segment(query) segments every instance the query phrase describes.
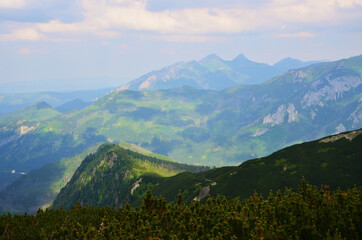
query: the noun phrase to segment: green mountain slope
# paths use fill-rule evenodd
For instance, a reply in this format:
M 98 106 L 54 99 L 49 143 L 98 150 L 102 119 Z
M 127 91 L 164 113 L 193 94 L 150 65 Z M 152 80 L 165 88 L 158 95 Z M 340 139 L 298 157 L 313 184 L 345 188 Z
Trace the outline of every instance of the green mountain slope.
M 97 154 L 88 156 L 77 170 L 72 179 L 61 191 L 54 202 L 55 207 L 63 206 L 69 208 L 78 201 L 84 204 L 88 203 L 93 206 L 100 206 L 109 205 L 115 207 L 119 207 L 121 203 L 129 202 L 135 204 L 139 203 L 139 196 L 143 196 L 148 188 L 152 190 L 153 194 L 163 196 L 169 201 L 176 201 L 177 193 L 181 191 L 186 202 L 194 200 L 203 200 L 209 195 L 215 196 L 220 194 L 230 198 L 244 199 L 253 194 L 254 190 L 267 196 L 271 189 L 275 191 L 286 187 L 296 189 L 303 176 L 310 182 L 317 186 L 324 185 L 330 185 L 332 189 L 340 188 L 344 189 L 362 185 L 362 129 L 354 131 L 343 133 L 318 140 L 295 145 L 276 152 L 266 157 L 247 161 L 236 167 L 224 167 L 198 173 L 185 172 L 169 177 L 165 174 L 153 175 L 161 171 L 148 172 L 148 174 L 139 167 L 140 173 L 130 169 L 130 164 L 135 164 L 132 159 L 133 153 L 125 151 L 110 145 L 104 145 Z M 132 192 L 136 185 L 138 189 Z
M 187 165 L 160 159 L 123 148 L 117 145 L 107 144 L 103 144 L 98 149 L 96 153 L 87 156 L 75 172 L 72 178 L 60 192 L 54 201 L 53 207 L 60 207 L 71 208 L 78 200 L 82 204 L 88 204 L 94 206 L 102 206 L 107 205 L 118 208 L 123 206 L 126 202 L 135 203 L 140 203 L 142 197 L 141 193 L 147 190 L 147 186 L 152 186 L 154 182 L 159 182 L 161 178 L 173 176 L 183 171 L 198 172 L 208 168 Z
M 122 86 L 120 89 L 139 90 L 155 90 L 175 88 L 181 87 L 187 85 L 199 89 L 220 90 L 241 84 L 254 84 L 261 83 L 269 79 L 285 72 L 289 70 L 304 67 L 314 62 L 303 62 L 295 59 L 287 58 L 280 61 L 273 66 L 262 63 L 253 62 L 241 54 L 231 61 L 227 61 L 220 58 L 216 55 L 212 54 L 199 61 L 181 62 L 163 68 L 159 70 L 148 73 Z
M 173 177 L 164 180 L 152 189 L 154 194 L 163 196 L 169 200 L 174 200 L 179 190 L 181 190 L 187 202 L 199 197 L 206 197 L 207 192 L 214 196 L 218 194 L 233 198 L 245 198 L 253 194 L 254 190 L 267 196 L 271 189 L 275 191 L 286 187 L 296 189 L 303 175 L 310 183 L 317 186 L 324 185 L 330 185 L 332 189 L 340 188 L 345 189 L 353 187 L 355 185 L 360 186 L 362 183 L 362 129 L 354 131 L 344 133 L 337 135 L 331 136 L 318 140 L 295 145 L 286 148 L 276 152 L 266 157 L 247 161 L 236 167 L 227 167 L 219 168 L 204 172 L 195 174 L 189 173 L 182 173 Z
M 183 163 L 214 166 L 236 165 L 248 159 L 265 156 L 277 150 L 292 144 L 315 139 L 338 132 L 356 129 L 362 127 L 362 77 L 360 71 L 362 67 L 362 56 L 329 63 L 317 64 L 304 68 L 289 71 L 263 84 L 233 87 L 222 91 L 214 91 L 200 90 L 188 87 L 158 91 L 116 91 L 104 97 L 85 109 L 70 112 L 45 121 L 11 122 L 0 122 L 0 169 L 9 174 L 12 170 L 21 171 L 29 171 L 40 167 L 49 162 L 73 155 L 99 142 L 110 142 L 115 143 L 128 142 Z M 20 128 L 33 129 L 19 136 Z

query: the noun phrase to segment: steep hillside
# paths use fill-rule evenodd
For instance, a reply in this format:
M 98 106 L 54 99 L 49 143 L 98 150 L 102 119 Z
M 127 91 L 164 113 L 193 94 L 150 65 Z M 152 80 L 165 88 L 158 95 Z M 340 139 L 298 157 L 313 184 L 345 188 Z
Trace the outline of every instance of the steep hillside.
M 284 59 L 272 66 L 262 63 L 253 62 L 241 54 L 231 61 L 227 61 L 222 59 L 216 55 L 212 54 L 199 61 L 182 62 L 171 65 L 156 71 L 153 71 L 144 75 L 139 78 L 134 80 L 123 86 L 119 89 L 140 90 L 154 90 L 176 88 L 187 85 L 199 89 L 220 90 L 241 84 L 255 84 L 260 83 L 285 72 L 289 70 L 304 67 L 313 63 L 311 62 L 304 62 L 294 59 L 288 58 Z
M 59 161 L 51 162 L 40 168 L 29 172 L 23 175 L 2 191 L 0 193 L 0 209 L 6 211 L 25 212 L 35 212 L 40 208 L 48 207 L 52 203 L 59 192 L 66 184 L 70 180 L 74 173 L 85 157 L 92 153 L 95 153 L 100 144 L 97 144 L 69 158 L 64 158 Z
M 125 141 L 156 153 L 165 155 L 179 162 L 213 166 L 236 165 L 248 159 L 265 156 L 286 146 L 299 142 L 308 141 L 339 132 L 362 128 L 362 55 L 353 58 L 345 59 L 336 62 L 317 64 L 305 68 L 292 70 L 262 84 L 232 87 L 223 91 L 200 90 L 188 87 L 158 91 L 116 91 L 104 97 L 85 109 L 74 111 L 43 121 L 23 121 L 0 122 L 0 169 L 9 174 L 12 170 L 21 171 L 29 171 L 40 167 L 49 162 L 72 156 L 96 143 L 103 142 L 119 143 Z M 20 135 L 21 130 L 28 129 Z
M 181 191 L 186 202 L 194 200 L 203 200 L 209 195 L 215 196 L 220 194 L 230 198 L 245 199 L 256 191 L 267 196 L 270 190 L 282 190 L 286 187 L 296 189 L 303 176 L 310 182 L 317 186 L 328 185 L 333 189 L 340 188 L 344 189 L 351 188 L 355 185 L 360 186 L 362 182 L 362 129 L 354 131 L 331 136 L 314 141 L 295 145 L 276 152 L 266 157 L 247 161 L 236 167 L 224 167 L 198 173 L 185 172 L 169 177 L 168 170 L 156 171 L 147 173 L 142 167 L 136 167 L 140 170 L 131 169 L 130 164 L 134 165 L 133 154 L 111 145 L 104 145 L 97 154 L 88 156 L 77 170 L 72 179 L 61 191 L 54 202 L 55 207 L 63 206 L 69 208 L 78 201 L 84 204 L 88 203 L 93 206 L 100 206 L 109 205 L 115 207 L 119 207 L 121 203 L 129 202 L 133 204 L 138 203 L 140 198 L 148 188 L 152 190 L 153 194 L 163 196 L 169 201 L 176 201 L 177 193 Z M 164 172 L 164 174 L 154 175 L 154 172 Z
M 227 167 L 219 168 L 200 173 L 194 174 L 185 172 L 164 180 L 154 187 L 152 190 L 154 194 L 164 196 L 166 199 L 174 201 L 179 189 L 183 194 L 186 201 L 204 198 L 209 194 L 215 196 L 218 194 L 233 198 L 245 198 L 251 195 L 256 191 L 267 196 L 271 189 L 275 191 L 286 187 L 296 189 L 303 175 L 307 181 L 317 186 L 328 185 L 333 189 L 339 188 L 344 189 L 351 188 L 355 185 L 362 186 L 362 129 L 354 131 L 331 136 L 314 141 L 291 146 L 276 152 L 266 157 L 247 161 L 236 167 Z
M 171 161 L 167 161 L 122 148 L 117 145 L 107 144 L 103 144 L 98 149 L 96 153 L 87 156 L 75 172 L 72 178 L 60 192 L 53 203 L 53 207 L 60 207 L 71 208 L 78 200 L 82 204 L 88 204 L 94 206 L 101 206 L 108 205 L 117 208 L 122 206 L 126 203 L 140 203 L 142 196 L 140 193 L 146 192 L 148 186 L 160 181 L 161 178 L 173 176 L 183 171 L 198 172 L 208 169 L 204 167 L 199 167 L 182 164 Z

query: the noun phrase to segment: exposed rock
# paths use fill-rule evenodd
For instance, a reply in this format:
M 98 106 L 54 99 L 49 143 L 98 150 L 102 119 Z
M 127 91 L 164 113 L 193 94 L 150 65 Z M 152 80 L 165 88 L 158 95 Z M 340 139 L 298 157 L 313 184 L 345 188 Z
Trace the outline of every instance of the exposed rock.
M 293 82 L 303 82 L 306 78 L 308 76 L 308 72 L 305 70 L 298 70 L 294 72 Z
M 348 133 L 342 134 L 337 135 L 325 138 L 319 141 L 320 143 L 324 143 L 333 142 L 338 140 L 342 138 L 345 138 L 351 141 L 357 136 L 362 133 L 362 129 L 354 131 Z
M 269 122 L 272 126 L 281 124 L 284 120 L 285 112 L 285 105 L 283 104 L 280 106 L 279 106 L 276 112 L 272 114 L 268 114 L 268 115 L 264 117 L 263 122 L 263 124 L 269 124 Z
M 271 124 L 272 126 L 277 125 L 283 124 L 286 114 L 288 114 L 288 123 L 296 121 L 297 119 L 298 112 L 295 107 L 294 104 L 290 103 L 289 103 L 287 107 L 283 104 L 279 106 L 276 112 L 272 114 L 269 114 L 263 118 L 263 124 Z
M 18 130 L 21 136 L 22 135 L 26 134 L 28 133 L 36 129 L 36 128 L 35 126 L 29 127 L 25 125 L 21 126 L 20 127 Z
M 343 93 L 357 87 L 362 84 L 362 78 L 354 76 L 355 77 L 339 77 L 331 79 L 330 80 L 330 76 L 327 76 L 323 79 L 319 79 L 312 83 L 312 85 L 315 89 L 307 92 L 303 98 L 303 104 L 308 107 L 314 105 L 324 106 L 323 102 L 335 100 L 343 95 Z M 318 85 L 323 85 L 325 86 L 319 89 L 316 89 Z
M 287 111 L 288 115 L 288 123 L 289 123 L 293 122 L 297 120 L 297 117 L 298 113 L 294 105 L 295 104 L 289 104 L 288 107 Z
M 131 190 L 131 195 L 133 195 L 134 191 L 139 187 L 142 181 L 142 178 L 141 178 L 135 182 Z
M 352 121 L 352 128 L 354 128 L 360 125 L 360 124 L 362 120 L 362 109 L 361 105 L 353 112 L 352 112 L 348 119 L 350 121 Z
M 235 172 L 230 173 L 230 176 L 234 175 L 238 172 L 237 171 L 233 171 Z
M 208 186 L 203 188 L 200 190 L 200 191 L 198 196 L 193 199 L 194 200 L 199 201 L 208 196 L 210 191 L 210 187 Z
M 336 134 L 346 131 L 346 130 L 345 126 L 341 123 L 336 127 L 336 133 L 335 131 Z
M 260 136 L 266 133 L 268 130 L 267 128 L 264 129 L 256 131 L 253 135 L 250 136 L 255 137 Z

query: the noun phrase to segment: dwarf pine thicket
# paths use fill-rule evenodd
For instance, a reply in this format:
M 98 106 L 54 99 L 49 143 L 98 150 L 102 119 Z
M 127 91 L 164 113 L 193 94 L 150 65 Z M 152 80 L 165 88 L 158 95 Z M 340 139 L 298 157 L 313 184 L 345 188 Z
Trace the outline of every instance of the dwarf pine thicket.
M 107 207 L 100 208 L 87 206 L 82 207 L 79 203 L 70 210 L 66 210 L 62 208 L 54 210 L 39 210 L 36 215 L 1 215 L 0 220 L 0 227 L 1 239 L 128 239 L 359 239 L 362 235 L 362 188 L 355 187 L 346 191 L 337 190 L 333 192 L 329 192 L 329 185 L 319 188 L 311 186 L 302 180 L 297 193 L 288 188 L 283 192 L 270 193 L 268 197 L 264 198 L 257 193 L 242 201 L 223 197 L 209 198 L 204 205 L 196 201 L 189 204 L 184 204 L 181 192 L 176 203 L 167 203 L 163 197 L 153 197 L 151 191 L 147 191 L 140 208 L 132 208 L 127 203 L 124 208 L 114 209 Z

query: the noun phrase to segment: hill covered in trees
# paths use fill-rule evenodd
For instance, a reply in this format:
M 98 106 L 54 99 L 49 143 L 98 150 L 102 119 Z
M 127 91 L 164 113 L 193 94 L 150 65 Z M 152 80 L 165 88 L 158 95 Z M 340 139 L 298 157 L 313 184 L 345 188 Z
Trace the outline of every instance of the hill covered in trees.
M 126 204 L 123 208 L 115 209 L 107 207 L 97 208 L 88 206 L 82 207 L 79 203 L 70 210 L 59 209 L 53 210 L 39 210 L 36 215 L 0 215 L 0 231 L 2 239 L 129 239 L 359 239 L 362 234 L 362 189 L 355 188 L 345 191 L 338 190 L 331 193 L 327 187 L 317 188 L 307 184 L 303 180 L 296 193 L 287 188 L 282 194 L 279 190 L 264 197 L 256 193 L 243 201 L 229 199 L 220 197 L 210 198 L 202 205 L 197 200 L 189 204 L 184 204 L 182 194 L 178 195 L 177 203 L 167 203 L 165 198 L 154 198 L 149 190 L 143 199 L 141 207 L 133 208 Z
M 236 167 L 223 167 L 200 172 L 204 168 L 192 166 L 186 166 L 178 163 L 164 162 L 109 144 L 102 145 L 95 154 L 89 155 L 78 168 L 69 182 L 61 191 L 53 203 L 53 207 L 62 207 L 69 209 L 78 201 L 83 205 L 88 204 L 92 206 L 103 206 L 108 205 L 116 208 L 121 207 L 127 202 L 135 206 L 139 205 L 147 189 L 151 189 L 155 195 L 164 197 L 168 201 L 176 201 L 176 197 L 179 191 L 183 194 L 185 201 L 190 202 L 194 200 L 205 201 L 208 195 L 215 196 L 219 194 L 234 199 L 244 199 L 253 194 L 254 190 L 267 196 L 270 190 L 282 190 L 286 187 L 296 189 L 301 178 L 304 177 L 316 186 L 329 185 L 334 189 L 339 188 L 344 189 L 362 185 L 362 129 L 354 131 L 347 132 L 310 142 L 299 144 L 283 149 L 263 158 L 249 160 Z
M 161 181 L 161 179 L 172 176 L 184 171 L 193 172 L 199 172 L 208 169 L 207 167 L 197 166 L 193 166 L 170 161 L 163 160 L 152 155 L 148 156 L 134 151 L 129 150 L 113 144 L 103 144 L 98 149 L 96 153 L 88 155 L 83 161 L 75 172 L 72 178 L 57 196 L 53 203 L 53 207 L 63 207 L 69 209 L 78 201 L 83 205 L 88 204 L 94 206 L 103 206 L 107 205 L 116 208 L 121 207 L 128 202 L 135 204 L 139 204 L 145 191 L 151 186 Z

